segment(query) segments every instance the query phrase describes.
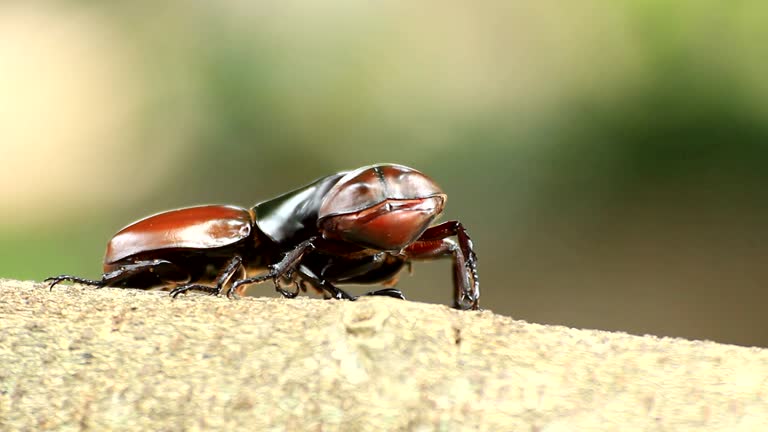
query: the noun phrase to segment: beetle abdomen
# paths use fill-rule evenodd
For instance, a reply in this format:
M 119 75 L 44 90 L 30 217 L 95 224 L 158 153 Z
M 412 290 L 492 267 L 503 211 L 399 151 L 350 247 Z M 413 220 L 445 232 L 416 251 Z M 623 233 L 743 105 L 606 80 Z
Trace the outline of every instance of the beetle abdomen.
M 118 232 L 109 242 L 104 259 L 105 264 L 110 264 L 139 253 L 176 248 L 211 249 L 231 245 L 249 236 L 252 228 L 252 218 L 247 210 L 236 206 L 208 205 L 169 211 L 153 215 L 129 225 Z

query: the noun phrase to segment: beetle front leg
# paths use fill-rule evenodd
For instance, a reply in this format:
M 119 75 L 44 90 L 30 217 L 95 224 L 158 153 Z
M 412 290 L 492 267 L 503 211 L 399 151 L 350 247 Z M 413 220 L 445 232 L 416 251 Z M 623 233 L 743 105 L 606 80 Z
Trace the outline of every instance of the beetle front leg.
M 473 250 L 473 244 L 466 230 L 459 221 L 449 221 L 427 229 L 418 240 L 407 247 L 404 252 L 409 258 L 421 260 L 437 258 L 449 255 L 453 256 L 454 298 L 453 307 L 459 309 L 470 309 L 475 310 L 479 309 L 479 300 L 480 294 L 479 279 L 477 269 L 477 257 Z M 446 237 L 456 236 L 457 242 L 451 240 Z
M 200 284 L 188 284 L 177 287 L 170 291 L 169 295 L 175 299 L 179 294 L 188 292 L 189 291 L 201 291 L 206 292 L 212 295 L 220 295 L 225 285 L 238 270 L 242 270 L 242 258 L 237 255 L 233 257 L 219 274 L 215 282 L 215 286 L 211 286 Z

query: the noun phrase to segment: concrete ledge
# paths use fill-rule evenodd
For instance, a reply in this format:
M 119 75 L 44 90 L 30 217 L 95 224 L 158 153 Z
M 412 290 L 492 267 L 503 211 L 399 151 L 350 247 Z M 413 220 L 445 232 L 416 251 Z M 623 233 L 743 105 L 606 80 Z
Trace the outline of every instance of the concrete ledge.
M 531 324 L 486 312 L 459 312 L 446 307 L 382 298 L 368 298 L 355 302 L 247 298 L 236 301 L 199 295 L 172 300 L 163 292 L 60 286 L 50 292 L 41 284 L 0 279 L 0 429 L 5 430 L 190 430 L 211 429 L 242 430 L 486 430 L 491 431 L 646 430 L 749 431 L 768 430 L 768 350 L 701 342 Z

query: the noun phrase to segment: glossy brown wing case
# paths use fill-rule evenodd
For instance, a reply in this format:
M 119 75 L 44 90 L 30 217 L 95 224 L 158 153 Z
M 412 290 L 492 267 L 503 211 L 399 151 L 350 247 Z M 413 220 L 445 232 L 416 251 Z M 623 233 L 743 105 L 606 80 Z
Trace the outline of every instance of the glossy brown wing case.
M 233 206 L 215 205 L 208 205 L 174 210 L 153 215 L 138 221 L 122 229 L 112 238 L 107 247 L 104 263 L 110 264 L 133 255 L 157 250 L 174 248 L 211 249 L 230 245 L 250 236 L 252 221 L 250 213 L 245 209 Z

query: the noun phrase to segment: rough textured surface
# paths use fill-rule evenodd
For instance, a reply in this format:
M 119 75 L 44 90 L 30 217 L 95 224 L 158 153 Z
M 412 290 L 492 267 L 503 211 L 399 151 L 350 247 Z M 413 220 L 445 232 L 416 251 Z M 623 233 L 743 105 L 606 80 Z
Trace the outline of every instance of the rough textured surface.
M 40 284 L 0 279 L 0 429 L 185 430 L 217 429 L 246 430 L 508 430 L 533 431 L 602 430 L 765 430 L 768 426 L 768 350 L 531 324 L 486 312 L 458 312 L 445 307 L 375 297 L 352 302 L 245 298 L 238 301 L 199 295 L 172 300 L 163 292 L 61 286 L 50 292 Z

